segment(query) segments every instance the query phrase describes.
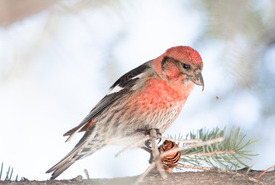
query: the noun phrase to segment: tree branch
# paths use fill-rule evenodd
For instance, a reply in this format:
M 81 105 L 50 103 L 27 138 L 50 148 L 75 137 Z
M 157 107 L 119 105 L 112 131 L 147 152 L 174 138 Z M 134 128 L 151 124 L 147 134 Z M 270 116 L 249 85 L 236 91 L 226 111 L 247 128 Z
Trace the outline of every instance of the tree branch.
M 237 174 L 243 174 L 241 175 L 231 174 L 220 172 L 215 171 L 195 172 L 188 172 L 174 173 L 169 175 L 168 178 L 164 179 L 157 173 L 151 173 L 147 176 L 146 176 L 141 184 L 160 185 L 164 185 L 168 184 L 175 185 L 202 185 L 225 184 L 235 185 L 248 184 L 271 184 L 275 182 L 275 171 L 267 172 L 260 178 L 260 182 L 258 183 L 250 181 L 249 178 L 256 179 L 260 175 L 262 171 L 250 171 L 247 176 L 243 175 L 247 171 L 245 170 L 239 170 Z M 65 180 L 43 181 L 1 181 L 1 184 L 8 185 L 58 185 L 85 185 L 89 184 L 98 185 L 104 185 L 108 184 L 117 185 L 126 185 L 133 184 L 137 180 L 138 176 L 130 177 L 117 178 L 107 179 L 97 179 L 83 180 L 80 176 L 76 178 L 71 180 Z

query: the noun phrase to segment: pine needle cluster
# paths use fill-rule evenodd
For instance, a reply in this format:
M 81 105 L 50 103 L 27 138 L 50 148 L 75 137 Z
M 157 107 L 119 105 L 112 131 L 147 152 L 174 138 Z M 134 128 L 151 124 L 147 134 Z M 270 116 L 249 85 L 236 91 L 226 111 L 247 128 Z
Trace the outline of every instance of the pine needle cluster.
M 221 130 L 218 128 L 211 130 L 201 129 L 196 132 L 191 132 L 184 138 L 192 140 L 199 139 L 205 141 L 217 138 L 223 137 L 225 139 L 221 142 L 215 143 L 214 144 L 197 147 L 190 149 L 182 151 L 181 162 L 191 165 L 196 166 L 216 168 L 230 170 L 236 170 L 244 167 L 251 168 L 244 161 L 251 160 L 250 156 L 256 156 L 249 151 L 248 152 L 247 147 L 255 141 L 247 140 L 246 135 L 242 134 L 240 128 L 235 129 L 231 128 L 230 132 L 226 135 L 226 128 Z M 179 139 L 184 139 L 181 135 Z
M 4 169 L 4 165 L 2 161 L 0 169 L 0 181 L 7 181 L 12 180 L 13 176 L 13 168 L 10 166 L 9 165 L 7 172 L 6 170 L 6 175 L 3 174 L 3 171 L 5 174 Z M 18 175 L 16 175 L 15 180 L 16 182 L 18 179 Z M 3 175 L 4 178 L 2 180 L 2 173 Z

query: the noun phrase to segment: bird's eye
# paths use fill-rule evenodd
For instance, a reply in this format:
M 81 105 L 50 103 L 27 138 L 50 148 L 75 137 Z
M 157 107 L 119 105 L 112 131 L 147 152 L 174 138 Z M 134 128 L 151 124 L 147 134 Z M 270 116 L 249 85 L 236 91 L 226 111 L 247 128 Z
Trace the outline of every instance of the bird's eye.
M 185 69 L 190 69 L 190 65 L 183 63 L 182 62 L 182 67 Z

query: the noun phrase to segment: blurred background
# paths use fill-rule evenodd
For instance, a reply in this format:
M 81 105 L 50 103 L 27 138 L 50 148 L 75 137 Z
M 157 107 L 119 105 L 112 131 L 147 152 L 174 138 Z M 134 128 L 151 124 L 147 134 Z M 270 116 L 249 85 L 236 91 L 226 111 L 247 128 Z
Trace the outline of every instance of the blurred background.
M 190 131 L 205 128 L 241 126 L 242 132 L 258 141 L 250 148 L 252 153 L 259 154 L 247 162 L 255 169 L 263 170 L 275 164 L 275 23 L 275 1 L 269 0 L 257 1 L 235 0 L 229 1 L 169 0 L 141 0 L 137 1 L 117 0 L 110 1 L 106 0 L 0 0 L 0 162 L 14 167 L 14 173 L 29 179 L 44 180 L 51 176 L 45 172 L 68 153 L 80 138 L 81 134 L 65 145 L 63 134 L 74 126 L 78 125 L 98 101 L 107 93 L 109 88 L 116 79 L 126 72 L 149 60 L 157 57 L 170 47 L 180 45 L 187 45 L 196 49 L 202 56 L 204 63 L 203 73 L 205 84 L 205 90 L 201 92 L 201 87 L 196 87 L 179 117 L 164 135 L 185 135 Z M 149 154 L 138 149 L 125 152 L 118 157 L 113 156 L 122 148 L 111 146 L 103 149 L 91 156 L 77 162 L 58 178 L 72 178 L 84 174 L 83 170 L 87 169 L 91 177 L 98 178 L 137 175 L 143 172 L 148 165 Z

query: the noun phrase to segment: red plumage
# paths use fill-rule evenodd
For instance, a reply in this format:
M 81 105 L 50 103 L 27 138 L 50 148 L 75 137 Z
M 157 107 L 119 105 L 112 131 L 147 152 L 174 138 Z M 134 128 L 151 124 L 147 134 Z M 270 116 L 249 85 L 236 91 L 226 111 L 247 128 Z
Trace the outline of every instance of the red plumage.
M 190 47 L 186 46 L 177 46 L 169 49 L 163 54 L 157 58 L 149 61 L 134 69 L 124 75 L 115 82 L 111 87 L 110 93 L 103 98 L 90 112 L 79 125 L 65 133 L 64 136 L 69 136 L 68 140 L 76 133 L 84 131 L 86 133 L 70 153 L 66 156 L 57 164 L 47 171 L 47 173 L 53 172 L 51 179 L 55 178 L 59 175 L 77 160 L 90 155 L 106 145 L 113 145 L 111 144 L 140 147 L 134 144 L 143 138 L 145 133 L 152 129 L 158 129 L 161 134 L 169 127 L 176 118 L 180 112 L 195 84 L 204 86 L 203 79 L 201 73 L 203 67 L 203 63 L 199 53 Z

